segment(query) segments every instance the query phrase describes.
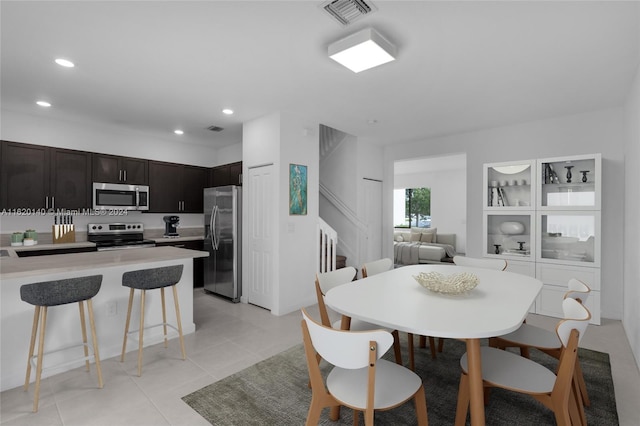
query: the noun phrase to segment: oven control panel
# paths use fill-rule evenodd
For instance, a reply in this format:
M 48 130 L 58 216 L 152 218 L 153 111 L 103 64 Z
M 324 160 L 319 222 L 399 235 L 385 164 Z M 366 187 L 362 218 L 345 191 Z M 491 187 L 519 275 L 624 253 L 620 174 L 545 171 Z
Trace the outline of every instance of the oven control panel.
M 122 223 L 104 223 L 94 224 L 90 223 L 87 225 L 88 229 L 87 231 L 89 235 L 96 234 L 108 234 L 117 235 L 125 233 L 141 233 L 144 231 L 144 227 L 142 223 Z

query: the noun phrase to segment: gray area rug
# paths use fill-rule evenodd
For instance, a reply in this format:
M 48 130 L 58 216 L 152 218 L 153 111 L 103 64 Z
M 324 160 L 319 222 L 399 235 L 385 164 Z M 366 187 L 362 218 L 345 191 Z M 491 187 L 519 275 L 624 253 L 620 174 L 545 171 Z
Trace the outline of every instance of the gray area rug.
M 183 397 L 184 401 L 213 425 L 245 426 L 250 425 L 304 425 L 312 391 L 307 387 L 308 375 L 303 346 L 298 345 L 246 369 Z M 418 348 L 416 339 L 416 372 L 422 377 L 426 392 L 429 424 L 433 426 L 452 425 L 454 421 L 460 372 L 459 359 L 465 351 L 464 343 L 454 340 L 446 340 L 443 352 L 438 354 L 438 358 L 432 361 L 428 348 Z M 608 354 L 579 348 L 579 356 L 592 406 L 585 409 L 589 426 L 599 425 L 606 426 L 618 425 L 614 391 Z M 555 425 L 553 413 L 532 398 L 495 388 L 486 409 L 487 425 Z M 376 412 L 376 425 L 416 425 L 414 405 L 410 403 L 385 412 Z M 352 410 L 342 407 L 340 420 L 334 423 L 328 419 L 328 409 L 323 410 L 320 425 L 353 425 Z M 554 370 L 557 361 L 548 355 L 532 350 L 531 358 Z M 400 334 L 403 345 L 403 360 L 408 363 L 406 334 Z M 330 367 L 323 360 L 322 365 L 325 375 Z M 393 361 L 392 350 L 384 356 Z

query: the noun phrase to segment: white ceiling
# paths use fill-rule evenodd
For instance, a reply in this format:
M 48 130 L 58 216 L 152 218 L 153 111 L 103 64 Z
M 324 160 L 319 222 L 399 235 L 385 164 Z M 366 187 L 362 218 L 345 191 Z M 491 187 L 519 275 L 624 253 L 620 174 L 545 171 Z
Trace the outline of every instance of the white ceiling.
M 9 110 L 79 120 L 94 120 L 138 129 L 165 138 L 218 147 L 240 142 L 243 122 L 277 110 L 295 111 L 334 128 L 383 145 L 623 105 L 639 63 L 639 2 L 614 2 L 542 2 L 373 1 L 378 10 L 345 29 L 318 7 L 323 1 L 165 1 L 117 2 L 5 1 L 0 2 L 1 26 L 1 106 Z M 398 60 L 356 75 L 326 57 L 328 44 L 366 26 L 373 26 L 398 47 Z M 75 61 L 76 69 L 65 69 L 52 63 L 57 56 Z M 35 105 L 37 99 L 49 100 L 54 106 L 45 110 Z M 210 124 L 226 128 L 218 134 L 205 130 Z M 224 106 L 237 111 L 231 118 L 220 113 Z M 184 128 L 184 136 L 173 136 L 173 128 Z

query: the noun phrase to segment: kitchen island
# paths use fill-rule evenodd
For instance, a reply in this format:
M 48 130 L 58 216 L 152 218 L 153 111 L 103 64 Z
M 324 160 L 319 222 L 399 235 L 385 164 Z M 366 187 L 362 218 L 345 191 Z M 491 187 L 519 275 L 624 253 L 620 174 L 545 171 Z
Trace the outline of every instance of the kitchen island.
M 2 361 L 0 368 L 1 391 L 23 385 L 29 347 L 34 307 L 20 300 L 20 285 L 31 283 L 99 274 L 103 275 L 101 290 L 93 300 L 98 341 L 101 360 L 121 354 L 129 292 L 129 288 L 122 287 L 122 274 L 129 271 L 184 264 L 183 276 L 177 286 L 184 335 L 195 332 L 193 317 L 193 258 L 207 257 L 209 253 L 173 247 L 154 247 L 122 250 L 50 255 L 21 258 L 11 256 L 0 258 L 0 319 L 1 323 L 0 354 Z M 75 344 L 82 340 L 77 304 L 52 307 L 48 312 L 45 351 L 53 350 Z M 157 324 L 162 322 L 160 292 L 151 291 L 146 296 L 145 319 L 147 324 Z M 78 353 L 61 352 L 45 358 L 45 366 L 78 358 Z M 162 327 L 146 331 L 144 345 L 148 346 L 162 341 Z M 78 363 L 43 372 L 43 378 L 82 365 Z M 178 344 L 173 343 L 167 350 L 167 356 L 181 357 Z M 133 309 L 132 324 L 137 324 L 139 309 Z M 169 309 L 167 315 L 168 321 L 175 324 L 175 315 Z M 137 349 L 137 343 L 133 340 L 128 347 L 128 351 Z M 167 292 L 167 303 L 172 304 L 172 292 Z M 106 385 L 110 379 L 107 374 L 104 378 Z M 134 303 L 137 307 L 139 300 L 137 295 Z

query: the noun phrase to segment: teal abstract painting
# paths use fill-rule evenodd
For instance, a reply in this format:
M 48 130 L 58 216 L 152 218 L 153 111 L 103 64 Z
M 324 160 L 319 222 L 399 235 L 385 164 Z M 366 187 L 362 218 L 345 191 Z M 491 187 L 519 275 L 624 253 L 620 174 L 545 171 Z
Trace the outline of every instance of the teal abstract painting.
M 304 165 L 290 164 L 289 175 L 289 215 L 307 215 L 307 166 Z

